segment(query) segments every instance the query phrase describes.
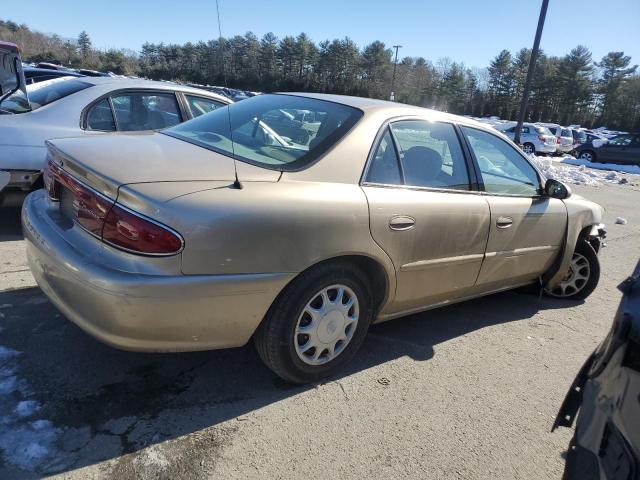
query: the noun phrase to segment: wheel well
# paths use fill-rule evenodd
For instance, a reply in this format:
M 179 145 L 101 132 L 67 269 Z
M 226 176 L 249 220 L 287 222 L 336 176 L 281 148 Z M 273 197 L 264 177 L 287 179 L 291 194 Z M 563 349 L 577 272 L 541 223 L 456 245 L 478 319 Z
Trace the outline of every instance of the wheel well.
M 327 259 L 314 264 L 310 266 L 295 276 L 281 291 L 272 304 L 272 308 L 276 303 L 282 294 L 286 291 L 288 286 L 302 274 L 321 265 L 334 264 L 346 266 L 351 265 L 356 265 L 363 270 L 369 280 L 372 291 L 374 303 L 374 311 L 377 312 L 387 297 L 390 283 L 385 269 L 379 262 L 369 257 L 362 255 L 344 255 Z

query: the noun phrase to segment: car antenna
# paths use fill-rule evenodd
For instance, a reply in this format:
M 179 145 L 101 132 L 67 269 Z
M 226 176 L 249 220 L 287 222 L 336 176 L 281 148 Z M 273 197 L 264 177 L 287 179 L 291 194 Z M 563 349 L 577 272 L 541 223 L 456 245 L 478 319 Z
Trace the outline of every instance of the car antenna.
M 226 105 L 229 126 L 229 130 L 231 143 L 232 153 L 234 165 L 234 169 L 235 179 L 233 183 L 233 187 L 237 189 L 243 189 L 242 185 L 239 180 L 237 170 L 237 165 L 235 155 L 231 117 L 230 109 L 230 105 Z M 218 0 L 216 0 L 217 19 L 218 23 L 219 35 L 219 47 L 221 52 L 222 62 L 222 69 L 224 78 L 225 86 L 228 88 L 226 73 L 226 70 L 224 64 L 224 45 L 222 36 L 221 27 L 219 5 Z

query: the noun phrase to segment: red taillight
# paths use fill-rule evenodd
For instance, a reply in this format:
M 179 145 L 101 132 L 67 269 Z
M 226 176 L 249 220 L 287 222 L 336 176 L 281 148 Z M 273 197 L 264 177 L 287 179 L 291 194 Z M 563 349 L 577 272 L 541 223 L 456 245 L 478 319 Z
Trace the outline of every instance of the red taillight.
M 181 238 L 175 233 L 165 227 L 123 208 L 116 204 L 110 210 L 105 221 L 102 237 L 103 241 L 127 250 L 139 253 L 153 255 L 166 255 L 178 253 L 182 248 L 183 243 Z
M 55 201 L 61 201 L 63 194 L 63 189 L 69 192 L 71 208 L 66 210 L 79 225 L 105 242 L 117 247 L 136 253 L 151 255 L 169 255 L 178 253 L 182 249 L 183 243 L 182 239 L 178 234 L 159 224 L 119 205 L 113 201 L 81 183 L 71 176 L 50 160 L 47 164 L 44 173 L 44 182 L 50 198 Z M 64 193 L 63 210 L 67 198 Z
M 539 135 L 538 138 L 540 141 L 545 142 L 546 139 L 545 138 L 543 135 Z
M 45 188 L 50 198 L 55 201 L 60 201 L 60 184 L 56 181 L 56 177 L 60 175 L 61 170 L 59 166 L 55 164 L 52 160 L 49 160 L 44 170 L 43 175 L 43 180 Z
M 561 141 L 559 137 L 556 137 L 556 142 L 557 144 L 561 144 Z
M 97 236 L 101 235 L 105 219 L 114 202 L 89 188 L 84 186 L 79 182 L 65 172 L 61 170 L 56 177 L 56 181 L 65 188 L 69 190 L 73 197 L 72 204 L 72 210 L 76 221 L 84 228 L 91 233 Z

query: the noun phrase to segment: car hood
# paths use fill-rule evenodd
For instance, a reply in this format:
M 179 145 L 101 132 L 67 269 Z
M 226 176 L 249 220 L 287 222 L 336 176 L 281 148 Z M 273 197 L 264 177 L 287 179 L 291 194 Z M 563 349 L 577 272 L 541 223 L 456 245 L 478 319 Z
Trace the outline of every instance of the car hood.
M 113 199 L 119 187 L 126 184 L 168 182 L 235 181 L 236 171 L 233 159 L 223 155 L 160 133 L 144 133 L 112 134 L 86 138 L 74 138 L 54 139 L 46 142 L 49 156 L 62 165 L 64 169 L 80 180 Z M 238 162 L 238 176 L 240 180 L 277 180 L 277 173 Z

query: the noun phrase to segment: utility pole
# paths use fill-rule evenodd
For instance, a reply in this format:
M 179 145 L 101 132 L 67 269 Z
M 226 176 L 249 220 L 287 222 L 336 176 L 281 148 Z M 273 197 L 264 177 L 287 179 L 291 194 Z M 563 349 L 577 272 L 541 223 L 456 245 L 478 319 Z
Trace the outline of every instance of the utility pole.
M 519 145 L 522 127 L 525 118 L 528 105 L 530 86 L 532 80 L 539 51 L 539 46 L 542 32 L 544 25 L 549 0 L 542 0 L 542 4 L 536 32 L 533 46 L 529 62 L 528 70 L 518 116 L 518 120 L 514 138 L 514 143 Z
M 394 91 L 396 72 L 398 56 L 398 49 L 403 47 L 400 45 L 393 45 L 395 46 L 391 47 L 395 49 L 395 56 L 393 72 L 391 88 L 390 101 L 394 101 L 395 97 L 395 93 Z

